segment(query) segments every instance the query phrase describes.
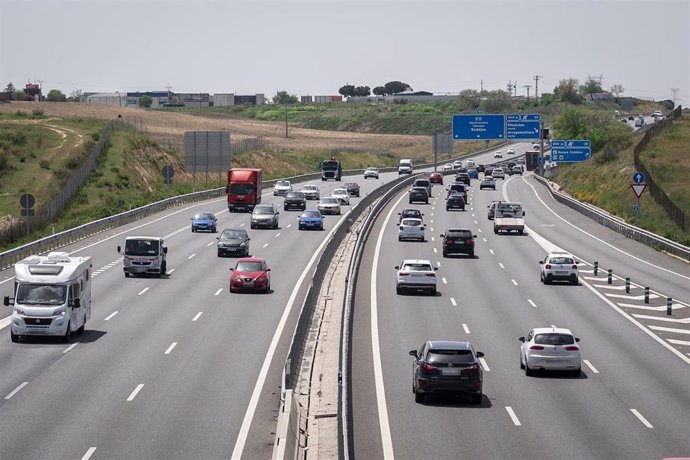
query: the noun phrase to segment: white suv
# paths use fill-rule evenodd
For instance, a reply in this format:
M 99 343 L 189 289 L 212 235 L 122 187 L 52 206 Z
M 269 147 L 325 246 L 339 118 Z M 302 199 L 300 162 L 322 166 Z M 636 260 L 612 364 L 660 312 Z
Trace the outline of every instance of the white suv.
M 501 179 L 505 179 L 505 173 L 503 169 L 501 168 L 495 168 L 494 170 L 493 168 L 492 177 L 495 179 L 499 178 Z
M 398 240 L 401 241 L 405 239 L 412 239 L 419 240 L 423 242 L 425 241 L 425 233 L 424 235 L 425 225 L 420 218 L 403 218 L 399 225 L 399 229 Z
M 433 266 L 429 260 L 407 259 L 394 268 L 397 270 L 396 289 L 397 294 L 401 294 L 406 290 L 423 290 L 427 291 L 432 295 L 436 295 L 436 272 L 437 268 Z
M 545 259 L 539 261 L 541 268 L 541 281 L 545 284 L 549 284 L 554 280 L 564 280 L 569 281 L 574 285 L 578 285 L 578 261 L 570 254 L 566 252 L 552 252 L 547 255 Z

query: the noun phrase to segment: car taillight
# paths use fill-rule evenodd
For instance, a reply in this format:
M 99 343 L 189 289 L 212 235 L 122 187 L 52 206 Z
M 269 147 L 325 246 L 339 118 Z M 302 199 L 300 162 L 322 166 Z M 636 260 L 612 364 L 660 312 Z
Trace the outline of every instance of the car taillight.
M 550 269 L 552 268 L 550 264 L 546 264 L 544 268 L 546 269 Z
M 410 274 L 406 272 L 401 272 L 400 271 L 399 276 L 407 276 Z
M 543 350 L 544 348 L 543 346 L 539 345 L 534 345 L 530 347 L 530 350 Z
M 429 373 L 433 373 L 438 372 L 438 368 L 435 367 L 425 362 L 421 362 L 420 365 L 420 369 L 424 372 Z
M 445 238 L 443 242 L 444 246 L 448 246 L 452 244 L 452 240 L 446 239 Z
M 566 345 L 565 350 L 570 351 L 578 351 L 579 349 L 579 347 L 575 346 L 567 346 Z
M 474 243 L 473 239 L 469 239 L 465 242 L 469 245 L 472 245 Z
M 434 277 L 436 276 L 435 273 L 427 273 L 426 276 L 429 277 Z
M 475 364 L 464 369 L 464 372 L 467 373 L 472 373 L 470 374 L 478 373 L 480 368 L 478 363 Z

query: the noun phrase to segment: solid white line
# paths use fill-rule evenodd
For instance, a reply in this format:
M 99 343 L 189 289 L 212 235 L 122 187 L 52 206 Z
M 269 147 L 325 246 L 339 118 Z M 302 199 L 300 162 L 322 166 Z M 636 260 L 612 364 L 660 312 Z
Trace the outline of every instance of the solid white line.
M 96 447 L 90 447 L 86 452 L 82 458 L 81 460 L 89 460 L 90 458 L 96 450 Z
M 485 372 L 489 372 L 490 370 L 489 366 L 488 365 L 485 360 L 485 358 L 481 357 L 479 360 Z
M 203 313 L 204 312 L 198 312 L 194 317 L 192 320 L 194 322 L 198 320 L 199 318 Z
M 454 298 L 450 298 L 450 301 L 453 306 L 457 306 L 456 300 Z
M 516 415 L 511 406 L 505 406 L 505 408 L 509 415 L 515 426 L 521 426 L 521 424 L 519 420 Z
M 499 265 L 501 269 L 504 269 L 505 268 L 503 264 L 499 262 Z
M 470 334 L 470 331 L 466 323 L 462 323 L 462 326 L 466 334 Z
M 173 342 L 164 353 L 165 355 L 170 354 L 170 352 L 174 349 L 177 344 L 177 342 Z
M 445 277 L 442 277 L 442 280 L 443 284 L 447 284 L 447 281 Z
M 630 411 L 648 428 L 652 429 L 653 425 L 637 410 L 631 407 Z
M 126 400 L 130 402 L 134 400 L 134 399 L 140 391 L 143 388 L 144 384 L 139 384 L 130 395 Z
M 351 211 L 349 209 L 341 218 L 335 226 L 330 230 L 314 253 L 297 281 L 289 298 L 265 356 L 260 372 L 246 411 L 232 452 L 231 459 L 236 460 L 240 460 L 242 455 L 254 414 L 264 385 L 267 377 L 268 371 L 286 323 L 294 304 L 297 295 L 304 280 L 311 270 L 318 256 L 332 236 L 339 227 L 347 218 Z
M 118 314 L 118 311 L 114 311 L 114 312 L 104 319 L 104 321 L 107 321 L 111 319 Z
M 223 289 L 221 288 L 219 289 L 215 292 L 214 296 L 218 296 L 222 291 L 223 293 Z
M 493 256 L 494 252 L 492 249 L 489 249 L 489 251 Z
M 193 258 L 198 254 L 194 253 L 192 254 L 187 258 L 191 260 Z
M 147 287 L 145 288 L 138 293 L 138 295 L 141 295 L 145 293 L 145 292 L 149 290 L 149 287 Z
M 590 369 L 593 373 L 597 374 L 600 372 L 587 360 L 583 360 L 583 361 Z
M 531 299 L 527 299 L 531 306 L 535 308 L 537 307 L 536 305 Z
M 13 396 L 28 384 L 28 382 L 24 382 L 21 384 L 5 397 L 4 399 L 7 400 L 11 399 Z
M 75 342 L 75 343 L 71 345 L 62 352 L 62 354 L 66 354 L 67 353 L 77 346 L 79 343 L 80 342 Z
M 518 286 L 518 284 L 515 279 L 511 279 L 512 283 L 516 286 Z

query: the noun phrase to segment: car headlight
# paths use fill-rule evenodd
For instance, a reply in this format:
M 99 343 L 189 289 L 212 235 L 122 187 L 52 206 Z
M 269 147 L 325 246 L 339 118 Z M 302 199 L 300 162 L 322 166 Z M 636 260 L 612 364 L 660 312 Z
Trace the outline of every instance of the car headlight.
M 261 277 L 257 277 L 255 281 L 262 282 L 267 282 L 267 278 L 264 276 L 259 276 Z
M 245 247 L 246 245 L 245 241 L 244 243 L 243 241 L 241 244 L 240 242 L 240 247 Z
M 241 276 L 235 276 L 231 278 L 233 279 L 231 280 L 236 281 L 242 281 L 242 280 Z
M 15 306 L 14 308 L 14 312 L 20 315 L 25 315 L 25 312 L 23 308 L 18 306 Z
M 57 309 L 53 312 L 53 316 L 64 316 L 66 315 L 66 311 L 62 308 L 58 309 Z

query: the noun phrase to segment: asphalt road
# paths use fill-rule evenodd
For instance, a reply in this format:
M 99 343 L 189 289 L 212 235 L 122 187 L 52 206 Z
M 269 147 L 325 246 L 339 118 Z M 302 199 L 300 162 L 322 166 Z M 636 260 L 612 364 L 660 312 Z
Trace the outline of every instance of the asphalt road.
M 352 357 L 353 429 L 355 458 L 453 459 L 457 458 L 584 459 L 658 458 L 690 455 L 690 336 L 687 324 L 690 320 L 690 268 L 687 264 L 621 237 L 548 198 L 542 186 L 529 176 L 498 180 L 498 191 L 480 190 L 474 179 L 468 211 L 445 211 L 443 195 L 437 192 L 430 205 L 409 205 L 404 194 L 384 211 L 367 244 L 356 291 Z M 471 340 L 477 350 L 484 351 L 484 397 L 481 406 L 473 406 L 468 399 L 437 396 L 420 405 L 414 402 L 410 351 L 429 339 Z M 519 369 L 519 336 L 525 336 L 530 328 L 552 325 L 569 328 L 582 340 L 583 372 L 580 379 L 552 373 L 529 378 Z M 430 259 L 438 268 L 438 296 L 395 295 L 395 265 L 405 258 Z M 573 252 L 581 261 L 580 285 L 557 284 L 545 286 L 540 283 L 538 262 L 551 247 Z M 526 211 L 527 235 L 495 235 L 485 209 L 492 199 L 522 200 Z M 442 258 L 439 235 L 448 227 L 469 227 L 476 235 L 476 258 Z M 428 230 L 426 242 L 397 242 L 396 212 L 407 206 L 423 209 Z M 615 277 L 608 286 L 605 270 L 595 277 L 591 264 L 596 260 L 603 270 L 611 268 L 618 277 L 631 277 L 634 284 L 629 294 L 624 291 L 624 281 Z M 647 305 L 640 298 L 645 284 L 659 294 Z M 665 296 L 673 296 L 677 301 L 672 317 L 665 316 Z

